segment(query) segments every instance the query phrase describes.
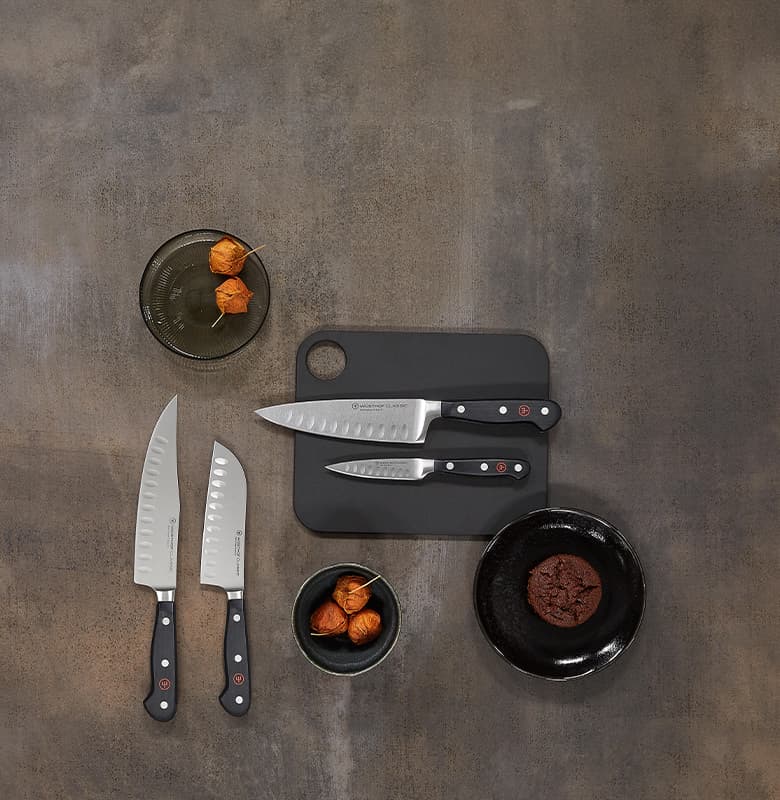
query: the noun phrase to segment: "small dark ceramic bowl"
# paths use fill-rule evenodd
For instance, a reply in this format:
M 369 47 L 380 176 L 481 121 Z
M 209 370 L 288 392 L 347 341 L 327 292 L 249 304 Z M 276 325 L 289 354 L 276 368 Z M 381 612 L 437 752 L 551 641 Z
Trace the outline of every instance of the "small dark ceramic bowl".
M 210 360 L 222 358 L 238 351 L 252 340 L 263 325 L 269 306 L 270 294 L 268 276 L 257 252 L 247 257 L 241 272 L 237 275 L 254 294 L 248 305 L 248 312 L 241 314 L 226 314 L 212 327 L 221 313 L 216 304 L 215 289 L 231 276 L 213 274 L 209 268 L 209 251 L 214 244 L 226 235 L 236 239 L 248 252 L 254 248 L 232 234 L 210 229 L 182 233 L 163 244 L 151 258 L 143 274 L 140 285 L 140 304 L 145 323 L 156 339 L 173 352 L 193 359 Z
M 396 643 L 400 629 L 400 605 L 394 590 L 383 577 L 371 584 L 372 595 L 366 607 L 376 610 L 382 618 L 382 633 L 372 642 L 361 646 L 353 645 L 345 635 L 331 637 L 311 635 L 309 620 L 312 613 L 324 602 L 330 599 L 338 578 L 346 573 L 364 576 L 367 581 L 376 576 L 376 572 L 356 563 L 341 563 L 323 568 L 306 580 L 299 590 L 293 606 L 292 617 L 293 634 L 299 647 L 307 659 L 318 668 L 331 674 L 354 676 L 370 670 L 385 659 Z
M 615 527 L 594 515 L 578 510 L 549 508 L 534 511 L 504 527 L 489 543 L 479 563 L 474 584 L 474 604 L 482 631 L 495 650 L 514 666 L 525 673 L 553 680 L 565 680 L 590 674 L 612 663 L 633 641 L 642 619 L 645 601 L 645 584 L 641 565 L 633 548 Z M 574 628 L 561 628 L 547 623 L 534 612 L 527 600 L 527 583 L 530 570 L 549 556 L 566 553 L 582 557 L 596 569 L 602 581 L 602 598 L 593 616 Z

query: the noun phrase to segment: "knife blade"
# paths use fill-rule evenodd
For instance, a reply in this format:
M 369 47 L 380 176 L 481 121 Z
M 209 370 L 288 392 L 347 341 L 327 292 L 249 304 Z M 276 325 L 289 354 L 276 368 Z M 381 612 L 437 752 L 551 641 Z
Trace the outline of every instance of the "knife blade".
M 225 687 L 219 699 L 224 709 L 233 716 L 242 716 L 249 710 L 251 699 L 248 651 L 245 616 L 244 597 L 245 527 L 246 509 L 246 479 L 244 471 L 236 456 L 227 448 L 214 441 L 203 528 L 200 582 L 222 588 L 227 594 L 227 612 L 224 640 Z
M 420 444 L 424 442 L 431 422 L 438 418 L 460 419 L 474 422 L 497 423 L 531 423 L 543 432 L 554 426 L 561 417 L 560 406 L 549 400 L 509 400 L 433 401 L 421 399 L 332 399 L 283 404 L 257 409 L 254 413 L 271 422 L 297 431 L 336 438 L 388 442 L 398 444 Z
M 177 551 L 180 506 L 177 467 L 177 396 L 174 396 L 160 415 L 149 442 L 143 466 L 137 510 L 134 564 L 134 583 L 154 589 L 157 598 L 156 617 L 151 647 L 151 689 L 144 701 L 145 710 L 157 721 L 170 721 L 175 714 L 177 694 L 175 616 L 174 600 L 176 585 Z
M 420 481 L 434 473 L 451 475 L 489 477 L 510 477 L 516 479 L 525 478 L 531 470 L 528 461 L 513 459 L 450 459 L 392 458 L 394 459 L 365 459 L 342 462 L 326 465 L 326 469 L 339 474 L 360 478 L 385 480 Z

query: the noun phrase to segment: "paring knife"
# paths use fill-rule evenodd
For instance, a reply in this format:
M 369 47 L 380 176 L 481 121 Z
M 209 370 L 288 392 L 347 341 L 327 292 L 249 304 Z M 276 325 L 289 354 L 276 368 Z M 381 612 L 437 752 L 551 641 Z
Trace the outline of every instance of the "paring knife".
M 150 692 L 144 701 L 145 710 L 157 721 L 169 721 L 175 716 L 177 688 L 174 596 L 176 585 L 177 551 L 180 506 L 177 470 L 177 396 L 174 396 L 160 415 L 151 437 L 144 462 L 137 511 L 134 565 L 134 583 L 153 588 L 157 597 L 156 618 L 151 648 L 151 664 L 152 684 Z
M 235 455 L 227 448 L 214 441 L 203 529 L 200 583 L 220 587 L 226 591 L 228 600 L 224 644 L 224 655 L 226 686 L 219 699 L 224 709 L 233 716 L 242 716 L 249 710 L 251 698 L 247 639 L 243 596 L 244 592 L 246 481 L 244 470 Z
M 254 412 L 270 422 L 302 432 L 331 437 L 359 440 L 384 441 L 402 444 L 420 444 L 424 442 L 430 422 L 440 417 L 490 423 L 531 423 L 543 431 L 552 427 L 560 420 L 561 410 L 557 403 L 547 400 L 498 400 L 432 401 L 420 399 L 333 399 L 283 404 L 259 409 Z
M 414 481 L 419 481 L 434 473 L 448 474 L 464 476 L 524 478 L 530 473 L 530 465 L 527 461 L 511 459 L 454 459 L 450 460 L 411 458 L 394 458 L 392 459 L 368 459 L 343 462 L 326 465 L 326 469 L 341 474 L 353 477 L 372 479 Z

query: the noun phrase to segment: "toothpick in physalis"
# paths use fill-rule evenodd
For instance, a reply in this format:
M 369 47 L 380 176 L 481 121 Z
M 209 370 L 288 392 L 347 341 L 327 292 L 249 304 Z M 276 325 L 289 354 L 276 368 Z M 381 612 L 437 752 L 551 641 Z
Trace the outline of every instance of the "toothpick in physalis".
M 375 577 L 360 586 L 348 591 L 347 594 L 351 594 L 369 585 L 382 577 L 379 573 Z

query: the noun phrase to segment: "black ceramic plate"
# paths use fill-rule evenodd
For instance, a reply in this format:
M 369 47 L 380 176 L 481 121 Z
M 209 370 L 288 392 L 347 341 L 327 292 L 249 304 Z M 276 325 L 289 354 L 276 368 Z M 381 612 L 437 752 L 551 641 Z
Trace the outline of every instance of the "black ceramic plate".
M 140 301 L 142 313 L 148 328 L 157 339 L 173 352 L 192 358 L 205 360 L 221 358 L 235 352 L 248 343 L 259 331 L 267 314 L 269 303 L 269 284 L 265 269 L 257 253 L 249 255 L 239 276 L 254 294 L 246 314 L 226 314 L 215 327 L 211 327 L 220 314 L 215 301 L 215 288 L 230 276 L 212 274 L 209 268 L 209 251 L 212 245 L 224 236 L 229 235 L 249 250 L 254 248 L 231 234 L 209 229 L 190 231 L 179 235 L 164 243 L 151 258 L 143 274 L 140 286 Z
M 312 636 L 309 625 L 309 617 L 323 602 L 330 599 L 338 577 L 344 574 L 353 574 L 365 576 L 367 581 L 374 577 L 377 573 L 355 563 L 341 563 L 324 568 L 313 575 L 302 585 L 295 600 L 292 615 L 292 625 L 295 638 L 302 652 L 311 663 L 326 672 L 339 675 L 357 675 L 378 665 L 390 652 L 396 643 L 400 628 L 400 607 L 397 596 L 391 586 L 382 578 L 371 584 L 372 596 L 366 607 L 376 610 L 382 618 L 383 628 L 378 638 L 369 644 L 357 647 L 344 635 L 336 637 Z
M 554 680 L 563 680 L 583 676 L 605 667 L 630 645 L 640 624 L 644 609 L 645 587 L 642 569 L 635 551 L 618 530 L 604 520 L 582 511 L 563 509 L 541 509 L 527 515 L 503 528 L 489 543 L 479 563 L 474 583 L 474 599 L 477 616 L 484 634 L 500 655 L 523 672 Z M 596 569 L 602 579 L 602 598 L 592 618 L 573 628 L 560 628 L 546 622 L 536 615 L 527 601 L 527 582 L 530 569 L 551 555 L 562 553 L 581 556 Z

